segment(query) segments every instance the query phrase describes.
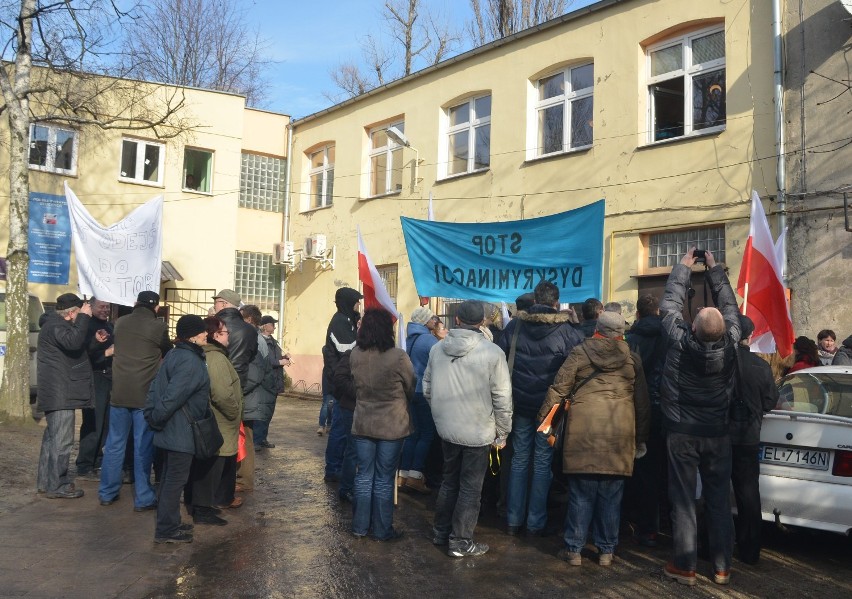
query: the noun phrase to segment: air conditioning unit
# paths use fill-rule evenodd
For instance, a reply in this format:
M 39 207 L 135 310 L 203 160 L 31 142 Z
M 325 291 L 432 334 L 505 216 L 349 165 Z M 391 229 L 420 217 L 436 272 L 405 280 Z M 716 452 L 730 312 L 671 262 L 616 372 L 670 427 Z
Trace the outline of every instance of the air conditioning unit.
M 288 241 L 280 243 L 274 243 L 273 248 L 272 263 L 277 265 L 286 264 L 292 264 L 294 257 L 294 245 L 292 241 Z
M 326 240 L 326 236 L 322 234 L 317 234 L 305 238 L 304 247 L 304 257 L 308 258 L 319 259 L 323 258 L 325 255 L 327 247 Z

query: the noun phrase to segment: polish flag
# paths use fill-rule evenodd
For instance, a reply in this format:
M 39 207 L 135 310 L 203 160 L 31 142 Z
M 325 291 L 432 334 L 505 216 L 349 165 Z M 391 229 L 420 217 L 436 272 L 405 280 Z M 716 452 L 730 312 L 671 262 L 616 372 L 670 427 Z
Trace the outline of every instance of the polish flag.
M 390 312 L 396 322 L 397 316 L 397 312 L 393 302 L 374 264 L 368 256 L 360 231 L 360 226 L 357 230 L 358 240 L 358 255 L 359 277 L 363 287 L 364 305 L 365 308 L 383 308 Z
M 742 313 L 750 317 L 755 326 L 754 339 L 765 341 L 771 336 L 781 356 L 786 357 L 792 353 L 794 334 L 782 277 L 781 265 L 783 261 L 776 253 L 776 249 L 763 208 L 757 193 L 753 191 L 749 237 L 745 249 L 736 291 L 743 297 Z M 783 233 L 776 248 L 784 251 Z

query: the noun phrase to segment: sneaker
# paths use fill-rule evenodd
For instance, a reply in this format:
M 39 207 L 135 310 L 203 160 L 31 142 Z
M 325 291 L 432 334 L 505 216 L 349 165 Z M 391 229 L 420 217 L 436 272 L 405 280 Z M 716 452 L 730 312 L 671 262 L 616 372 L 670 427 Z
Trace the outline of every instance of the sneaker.
M 689 586 L 695 586 L 696 582 L 696 575 L 694 570 L 681 570 L 676 568 L 672 562 L 668 562 L 664 567 L 662 572 L 664 576 L 677 582 Z
M 713 579 L 714 583 L 721 585 L 726 585 L 730 584 L 730 570 L 726 571 L 715 571 Z
M 421 478 L 413 478 L 409 477 L 404 479 L 404 485 L 406 489 L 409 489 L 421 494 L 425 495 L 429 495 L 432 491 L 426 484 L 425 479 Z
M 228 524 L 228 521 L 212 513 L 207 514 L 197 514 L 193 516 L 193 520 L 194 524 L 201 525 L 206 525 L 223 526 Z
M 79 498 L 83 496 L 85 492 L 81 489 L 77 489 L 74 485 L 69 485 L 68 489 L 52 492 L 46 493 L 46 497 L 50 499 L 70 499 Z
M 601 553 L 599 556 L 599 565 L 604 567 L 608 567 L 612 565 L 613 559 L 613 553 Z
M 557 554 L 557 557 L 573 566 L 582 566 L 582 558 L 580 552 L 573 552 L 566 548 L 562 548 Z
M 316 433 L 317 435 L 322 436 L 325 432 L 325 427 L 320 426 L 317 430 Z
M 470 557 L 483 555 L 489 550 L 489 546 L 484 543 L 477 543 L 471 540 L 465 540 L 461 541 L 454 541 L 450 543 L 450 547 L 447 554 L 452 557 Z
M 191 523 L 182 523 L 177 529 L 181 532 L 192 532 L 194 529 L 194 525 Z
M 193 540 L 193 536 L 186 532 L 181 532 L 179 531 L 173 535 L 165 537 L 155 537 L 154 542 L 158 544 L 171 543 L 191 543 Z

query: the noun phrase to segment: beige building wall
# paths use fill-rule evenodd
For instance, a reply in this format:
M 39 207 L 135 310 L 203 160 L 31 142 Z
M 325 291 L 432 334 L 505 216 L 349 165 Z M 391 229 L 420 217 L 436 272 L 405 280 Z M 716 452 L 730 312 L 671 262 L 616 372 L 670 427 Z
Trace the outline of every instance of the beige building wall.
M 753 3 L 749 9 L 723 1 L 638 0 L 618 3 L 601 2 L 590 12 L 543 29 L 493 44 L 339 106 L 295 122 L 292 166 L 293 211 L 291 237 L 298 248 L 306 236 L 322 232 L 336 249 L 335 269 L 322 268 L 316 261 L 306 261 L 287 277 L 286 325 L 288 343 L 302 369 L 290 373 L 310 384 L 318 380 L 326 324 L 335 310 L 332 299 L 338 286 L 358 287 L 356 225 L 360 227 L 369 254 L 376 264 L 398 264 L 398 306 L 406 318 L 418 304 L 399 221 L 400 215 L 426 219 L 429 193 L 433 194 L 435 219 L 459 222 L 520 220 L 569 210 L 605 198 L 606 204 L 603 301 L 622 301 L 629 316 L 634 312 L 641 276 L 670 270 L 649 271 L 643 249 L 645 234 L 715 223 L 725 225 L 727 261 L 735 281 L 748 231 L 749 198 L 752 188 L 764 197 L 774 193 L 774 151 L 772 109 L 771 13 L 769 3 Z M 645 46 L 711 24 L 723 24 L 725 34 L 727 121 L 724 131 L 663 142 L 648 142 L 648 96 Z M 594 142 L 591 148 L 539 159 L 534 158 L 536 120 L 531 109 L 537 80 L 561 68 L 590 61 L 594 63 Z M 442 124 L 447 107 L 482 93 L 492 94 L 490 169 L 449 179 L 444 177 Z M 405 149 L 404 185 L 401 193 L 369 199 L 369 128 L 404 118 L 406 137 L 417 150 Z M 335 144 L 334 205 L 326 208 L 310 210 L 309 157 L 311 150 L 329 143 Z M 418 181 L 412 181 L 414 157 L 419 156 Z
M 183 277 L 184 281 L 170 281 L 163 286 L 185 289 L 220 289 L 234 286 L 235 251 L 240 250 L 271 254 L 273 243 L 281 239 L 283 213 L 239 208 L 241 153 L 248 152 L 285 158 L 288 116 L 246 108 L 244 97 L 220 92 L 185 88 L 185 110 L 179 115 L 192 129 L 174 139 L 159 140 L 144 132 L 105 131 L 86 129 L 79 130 L 77 173 L 72 177 L 30 170 L 30 191 L 62 195 L 65 180 L 95 219 L 106 225 L 119 221 L 140 205 L 158 195 L 164 196 L 163 227 L 163 260 L 168 260 Z M 119 181 L 122 141 L 124 137 L 165 143 L 164 173 L 162 186 Z M 213 152 L 212 187 L 208 193 L 184 190 L 184 151 L 187 147 Z M 72 250 L 72 260 L 68 286 L 30 284 L 30 290 L 44 301 L 53 302 L 58 295 L 68 291 L 77 292 L 77 272 Z M 8 242 L 8 211 L 5 207 L 0 210 L 0 248 Z M 173 88 L 152 85 L 152 94 L 169 93 Z M 0 169 L 8 162 L 8 152 L 0 152 Z M 0 181 L 4 195 L 8 196 L 8 178 Z M 195 313 L 206 313 L 206 306 L 196 306 Z

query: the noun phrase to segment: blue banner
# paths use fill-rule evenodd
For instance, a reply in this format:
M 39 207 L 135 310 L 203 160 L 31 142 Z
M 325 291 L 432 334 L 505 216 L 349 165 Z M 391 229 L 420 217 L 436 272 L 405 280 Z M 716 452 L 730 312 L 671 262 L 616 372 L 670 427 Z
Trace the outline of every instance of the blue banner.
M 512 302 L 521 294 L 531 292 L 540 280 L 548 280 L 560 288 L 560 302 L 581 302 L 590 297 L 602 297 L 603 237 L 605 202 L 601 200 L 584 207 L 555 215 L 519 221 L 488 223 L 455 223 L 427 221 L 401 217 L 409 260 L 418 294 L 425 296 Z
M 33 192 L 29 194 L 29 257 L 28 282 L 67 285 L 69 281 L 69 276 L 71 249 L 71 235 L 69 215 L 65 196 Z

